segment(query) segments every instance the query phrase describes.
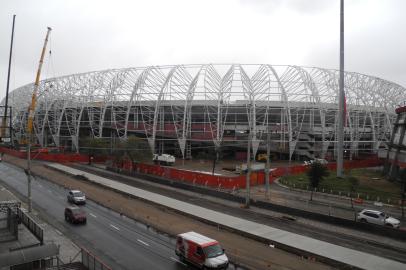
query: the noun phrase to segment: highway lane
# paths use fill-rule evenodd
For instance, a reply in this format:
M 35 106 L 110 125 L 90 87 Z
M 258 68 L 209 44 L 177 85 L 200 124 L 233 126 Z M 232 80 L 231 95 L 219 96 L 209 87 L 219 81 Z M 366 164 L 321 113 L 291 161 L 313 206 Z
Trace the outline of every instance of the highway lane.
M 159 234 L 150 228 L 131 219 L 120 215 L 93 202 L 88 200 L 87 205 L 82 206 L 87 213 L 88 221 L 86 225 L 73 225 L 65 222 L 63 212 L 66 205 L 68 205 L 66 198 L 67 190 L 61 187 L 41 179 L 33 180 L 32 191 L 33 201 L 38 208 L 48 216 L 61 225 L 61 232 L 77 242 L 103 259 L 102 260 L 114 269 L 189 269 L 184 265 L 177 261 L 177 257 L 174 253 L 174 241 L 164 235 Z M 0 163 L 0 179 L 19 193 L 26 196 L 27 192 L 27 181 L 26 176 L 22 170 L 9 164 Z

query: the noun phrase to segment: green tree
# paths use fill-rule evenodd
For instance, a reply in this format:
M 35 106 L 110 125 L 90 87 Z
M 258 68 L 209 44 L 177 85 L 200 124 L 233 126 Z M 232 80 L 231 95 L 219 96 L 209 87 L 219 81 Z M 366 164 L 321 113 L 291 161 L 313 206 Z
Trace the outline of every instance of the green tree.
M 314 189 L 316 189 L 319 185 L 323 178 L 328 176 L 329 172 L 326 166 L 318 162 L 313 162 L 310 166 L 309 170 L 307 171 L 307 175 L 309 180 L 309 184 L 311 188 L 311 192 L 310 201 L 312 201 L 313 193 Z
M 112 148 L 111 154 L 114 162 L 118 164 L 119 163 L 124 160 L 126 155 L 125 146 L 125 142 L 124 142 L 121 140 L 116 140 Z
M 89 165 L 91 162 L 91 158 L 95 155 L 104 155 L 108 154 L 108 149 L 110 146 L 109 141 L 106 139 L 102 138 L 86 137 L 80 141 L 80 148 L 81 148 L 83 152 L 87 153 L 89 156 Z
M 399 171 L 399 177 L 401 181 L 401 202 L 402 214 L 402 218 L 404 218 L 404 204 L 406 197 L 405 199 L 406 193 L 406 168 L 403 169 Z
M 145 139 L 134 136 L 129 136 L 124 142 L 124 146 L 126 155 L 128 156 L 132 163 L 133 162 L 140 162 L 151 161 L 152 159 L 152 153 L 148 143 Z

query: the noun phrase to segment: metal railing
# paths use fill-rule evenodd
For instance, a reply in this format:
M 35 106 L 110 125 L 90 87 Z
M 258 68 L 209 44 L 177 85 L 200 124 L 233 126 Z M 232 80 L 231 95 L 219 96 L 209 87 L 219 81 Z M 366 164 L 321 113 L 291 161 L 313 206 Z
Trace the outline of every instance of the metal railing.
M 113 270 L 105 264 L 96 256 L 90 252 L 83 248 L 81 248 L 82 264 L 90 270 Z
M 21 208 L 17 208 L 17 215 L 20 220 L 39 241 L 40 241 L 41 245 L 43 244 L 43 228 L 40 227 L 31 217 L 21 210 Z

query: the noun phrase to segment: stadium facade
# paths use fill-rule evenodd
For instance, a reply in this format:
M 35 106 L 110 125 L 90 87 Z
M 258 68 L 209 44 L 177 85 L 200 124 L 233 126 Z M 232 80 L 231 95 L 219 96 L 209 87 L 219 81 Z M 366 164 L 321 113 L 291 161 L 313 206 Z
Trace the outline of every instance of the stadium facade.
M 233 154 L 247 149 L 247 142 L 251 142 L 252 152 L 264 151 L 269 141 L 271 152 L 285 158 L 334 158 L 337 136 L 338 71 L 312 67 L 259 65 L 219 64 L 156 66 L 107 70 L 71 75 L 41 81 L 34 122 L 35 136 L 41 146 L 63 146 L 77 152 L 81 147 L 81 139 L 88 137 L 122 139 L 133 135 L 146 138 L 153 153 L 171 153 L 183 158 L 190 158 L 210 149 L 220 149 L 225 153 Z M 392 127 L 396 117 L 395 110 L 399 100 L 406 100 L 406 89 L 399 85 L 379 78 L 346 71 L 344 80 L 346 99 L 346 120 L 344 146 L 346 159 L 364 154 L 376 154 L 379 150 L 387 148 L 392 134 Z M 9 103 L 13 108 L 12 124 L 16 141 L 25 136 L 28 106 L 31 98 L 33 83 L 11 91 Z

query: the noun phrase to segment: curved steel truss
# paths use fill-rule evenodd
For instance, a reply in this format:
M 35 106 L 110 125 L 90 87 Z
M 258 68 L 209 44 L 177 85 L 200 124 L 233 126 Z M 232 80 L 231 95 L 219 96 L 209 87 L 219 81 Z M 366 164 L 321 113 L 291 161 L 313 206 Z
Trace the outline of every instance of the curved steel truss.
M 265 146 L 267 134 L 271 132 L 272 151 L 286 154 L 290 159 L 294 154 L 310 157 L 334 155 L 336 142 L 337 116 L 338 70 L 292 66 L 252 65 L 197 65 L 156 66 L 108 70 L 78 74 L 49 79 L 41 82 L 34 124 L 36 138 L 42 146 L 68 146 L 78 151 L 80 147 L 80 137 L 94 137 L 125 138 L 131 135 L 143 136 L 147 139 L 153 152 L 166 151 L 176 152 L 183 157 L 190 157 L 194 147 L 205 145 L 216 147 L 245 147 L 250 133 L 252 137 L 252 148 L 254 153 Z M 345 75 L 346 109 L 345 149 L 351 156 L 361 152 L 375 152 L 385 147 L 391 136 L 391 127 L 395 117 L 394 110 L 398 101 L 406 99 L 406 89 L 394 83 L 374 77 L 347 71 Z M 25 136 L 27 112 L 33 85 L 29 84 L 14 90 L 10 95 L 10 104 L 14 107 L 13 126 L 17 138 Z

